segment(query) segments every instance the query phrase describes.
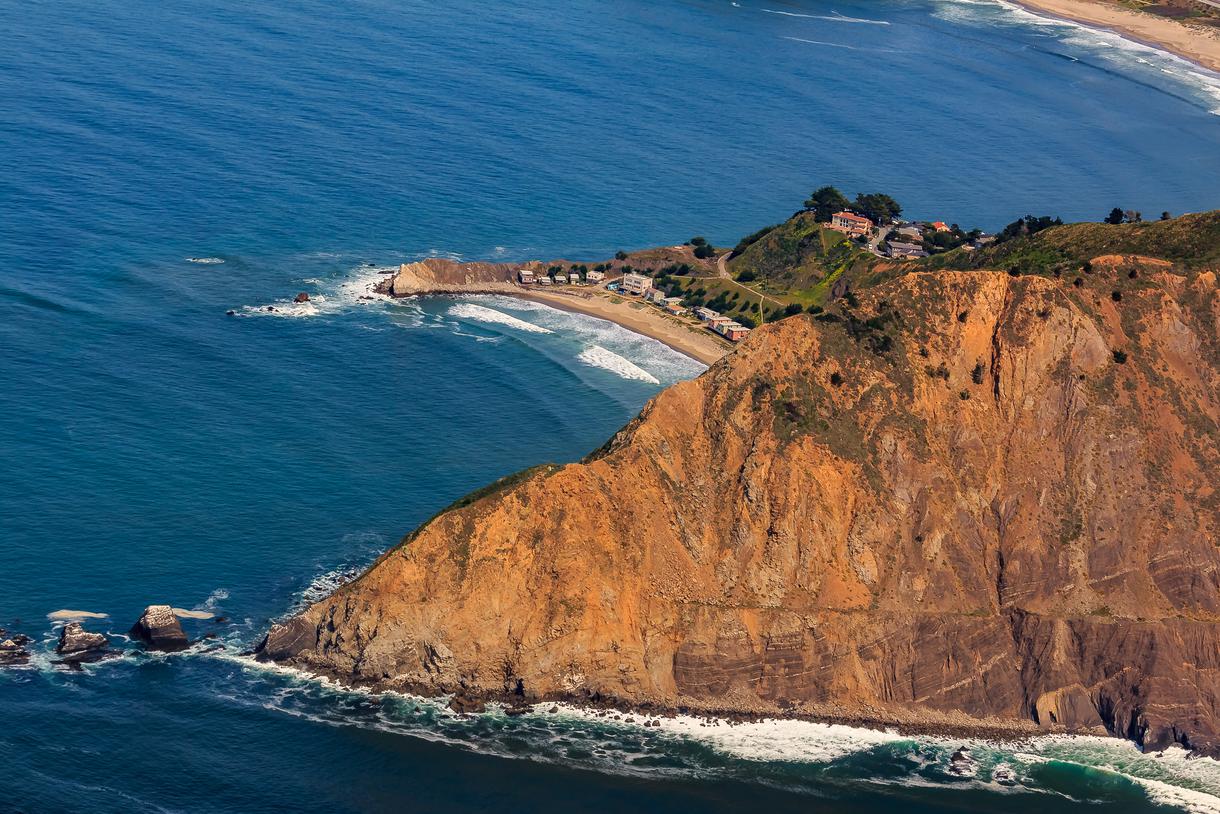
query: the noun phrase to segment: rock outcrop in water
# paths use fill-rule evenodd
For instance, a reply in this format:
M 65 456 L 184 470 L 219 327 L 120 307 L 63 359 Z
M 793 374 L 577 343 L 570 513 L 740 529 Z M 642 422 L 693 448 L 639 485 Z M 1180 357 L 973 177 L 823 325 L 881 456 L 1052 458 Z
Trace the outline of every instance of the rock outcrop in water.
M 189 641 L 170 605 L 149 605 L 130 630 L 129 635 L 145 644 L 149 650 L 172 652 L 182 650 L 189 646 Z
M 351 682 L 464 697 L 610 700 L 635 706 L 796 715 L 936 727 L 970 725 L 1108 732 L 1159 748 L 1175 742 L 1208 754 L 1220 753 L 1220 555 L 1217 551 L 1220 394 L 1217 275 L 1128 256 L 1074 284 L 1044 276 L 968 271 L 912 272 L 858 293 L 859 304 L 816 319 L 801 315 L 767 326 L 699 378 L 670 387 L 586 462 L 522 473 L 460 503 L 424 525 L 357 579 L 270 632 L 261 655 Z

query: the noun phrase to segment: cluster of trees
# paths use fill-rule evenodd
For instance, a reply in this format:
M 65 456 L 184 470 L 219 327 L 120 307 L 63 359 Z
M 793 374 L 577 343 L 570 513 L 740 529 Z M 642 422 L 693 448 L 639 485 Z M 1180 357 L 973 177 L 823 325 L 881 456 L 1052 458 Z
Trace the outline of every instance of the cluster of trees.
M 714 257 L 716 252 L 714 246 L 707 241 L 705 237 L 695 236 L 687 243 L 695 248 L 693 252 L 696 258 L 703 259 Z
M 813 212 L 815 221 L 820 222 L 829 222 L 835 213 L 846 210 L 850 210 L 881 224 L 895 221 L 901 214 L 902 206 L 890 196 L 882 193 L 857 194 L 855 200 L 851 201 L 836 188 L 832 186 L 823 186 L 812 193 L 809 199 L 804 202 L 804 210 Z
M 1142 213 L 1135 210 L 1125 210 L 1115 207 L 1110 212 L 1102 221 L 1109 224 L 1136 223 L 1142 222 Z M 1160 216 L 1160 221 L 1170 220 L 1172 216 L 1168 211 L 1163 211 Z
M 1017 237 L 1034 234 L 1052 226 L 1062 225 L 1064 221 L 1060 217 L 1028 215 L 1008 225 L 996 236 L 997 242 L 1003 242 Z

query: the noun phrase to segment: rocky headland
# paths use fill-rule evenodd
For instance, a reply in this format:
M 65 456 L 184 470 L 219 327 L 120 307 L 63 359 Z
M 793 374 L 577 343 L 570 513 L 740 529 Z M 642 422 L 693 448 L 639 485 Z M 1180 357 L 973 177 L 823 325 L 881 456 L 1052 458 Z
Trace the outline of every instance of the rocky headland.
M 935 728 L 1111 733 L 1155 749 L 1176 743 L 1203 754 L 1220 755 L 1220 500 L 1214 480 L 1220 468 L 1220 318 L 1215 251 L 1191 223 L 1172 227 L 1059 228 L 987 253 L 936 261 L 939 265 L 987 263 L 1003 271 L 869 264 L 826 309 L 765 325 L 700 377 L 664 390 L 622 431 L 581 463 L 528 470 L 469 496 L 416 530 L 357 579 L 269 631 L 259 656 L 363 686 L 520 703 L 556 699 L 660 710 L 791 716 Z

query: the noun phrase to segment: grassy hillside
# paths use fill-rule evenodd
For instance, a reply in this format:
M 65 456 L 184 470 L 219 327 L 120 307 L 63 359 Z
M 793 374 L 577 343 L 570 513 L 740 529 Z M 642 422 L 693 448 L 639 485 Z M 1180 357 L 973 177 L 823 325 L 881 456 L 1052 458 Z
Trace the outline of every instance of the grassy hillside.
M 802 300 L 815 301 L 814 290 L 828 288 L 831 278 L 840 275 L 862 260 L 868 260 L 868 255 L 840 233 L 815 222 L 811 212 L 799 212 L 787 221 L 751 236 L 739 244 L 738 251 L 727 265 L 734 277 L 756 280 L 762 290 L 778 293 L 792 293 Z
M 1016 270 L 1023 273 L 1043 273 L 1066 269 L 1105 255 L 1138 255 L 1156 258 L 1190 267 L 1220 263 L 1220 210 L 1205 213 L 1186 215 L 1169 220 L 1129 224 L 1081 223 L 1052 227 L 1030 236 L 1016 238 L 975 252 L 959 250 L 930 258 L 920 263 L 921 268 L 986 269 Z

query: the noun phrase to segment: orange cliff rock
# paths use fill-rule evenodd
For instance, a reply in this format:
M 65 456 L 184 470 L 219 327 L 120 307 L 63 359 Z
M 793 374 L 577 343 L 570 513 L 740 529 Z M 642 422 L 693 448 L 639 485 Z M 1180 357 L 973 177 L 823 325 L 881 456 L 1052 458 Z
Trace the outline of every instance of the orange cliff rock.
M 1175 275 L 1153 264 L 1115 301 L 1103 291 L 993 272 L 911 273 L 862 293 L 853 318 L 793 317 L 765 327 L 700 377 L 668 388 L 586 462 L 524 473 L 429 521 L 354 581 L 270 632 L 261 656 L 377 688 L 509 698 L 604 699 L 635 706 L 794 715 L 927 726 L 963 725 L 1105 731 L 1157 748 L 1175 742 L 1215 755 L 1220 746 L 1220 556 L 1217 551 L 1220 458 L 1218 344 L 1220 309 L 1214 272 Z

